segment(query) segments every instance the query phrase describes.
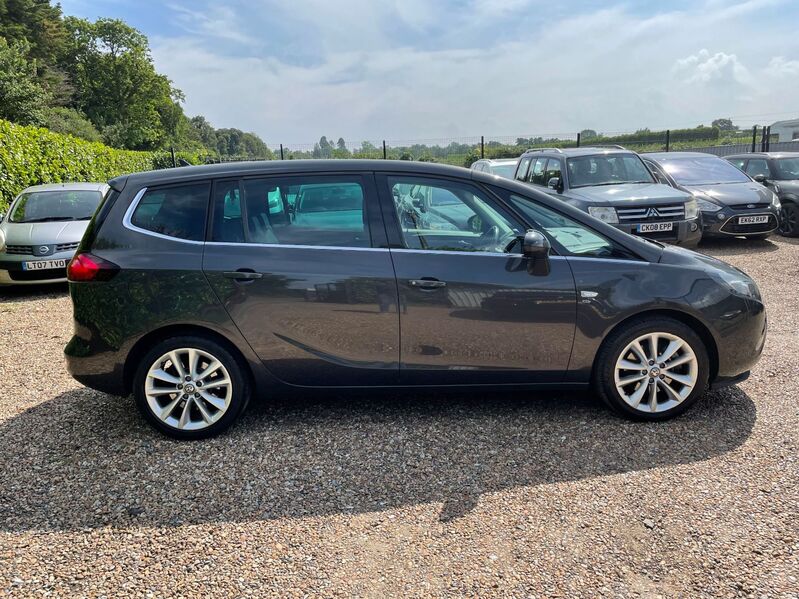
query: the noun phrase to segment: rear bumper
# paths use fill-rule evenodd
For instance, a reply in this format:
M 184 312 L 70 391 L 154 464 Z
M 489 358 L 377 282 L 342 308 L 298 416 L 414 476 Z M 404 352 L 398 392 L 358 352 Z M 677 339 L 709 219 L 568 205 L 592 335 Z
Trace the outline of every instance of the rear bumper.
M 673 227 L 671 231 L 648 233 L 638 233 L 639 225 L 656 224 L 651 222 L 626 222 L 613 225 L 614 227 L 627 233 L 677 245 L 694 246 L 699 242 L 702 236 L 702 225 L 700 217 L 695 219 L 677 221 L 673 221 Z

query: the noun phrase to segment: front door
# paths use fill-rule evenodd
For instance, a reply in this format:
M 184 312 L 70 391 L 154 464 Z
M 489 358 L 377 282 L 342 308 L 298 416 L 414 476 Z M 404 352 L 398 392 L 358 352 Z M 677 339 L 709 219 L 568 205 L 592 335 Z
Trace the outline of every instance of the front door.
M 566 260 L 551 260 L 549 274 L 532 273 L 517 244 L 509 245 L 526 227 L 483 188 L 464 182 L 441 178 L 381 175 L 377 177 L 398 285 L 401 329 L 401 382 L 408 384 L 451 384 L 561 382 L 569 363 L 575 326 L 576 298 L 573 276 Z
M 397 291 L 390 253 L 385 247 L 385 232 L 375 194 L 374 180 L 371 174 L 335 176 L 274 176 L 215 182 L 212 219 L 202 267 L 221 303 L 270 372 L 286 383 L 308 386 L 393 384 L 397 380 L 399 364 L 399 329 Z

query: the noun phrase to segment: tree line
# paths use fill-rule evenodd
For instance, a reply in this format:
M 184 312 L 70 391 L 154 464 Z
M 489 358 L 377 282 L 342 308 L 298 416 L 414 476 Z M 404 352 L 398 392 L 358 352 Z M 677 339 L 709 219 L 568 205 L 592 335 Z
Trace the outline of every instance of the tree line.
M 205 150 L 211 157 L 263 159 L 273 157 L 271 152 L 259 135 L 235 129 L 216 129 L 202 116 L 187 117 L 182 106 L 184 95 L 167 77 L 155 70 L 147 36 L 121 20 L 102 18 L 94 21 L 63 15 L 60 6 L 47 0 L 0 0 L 0 118 L 22 125 L 36 125 L 91 141 L 100 141 L 114 148 L 137 150 L 160 150 L 172 147 L 190 151 Z

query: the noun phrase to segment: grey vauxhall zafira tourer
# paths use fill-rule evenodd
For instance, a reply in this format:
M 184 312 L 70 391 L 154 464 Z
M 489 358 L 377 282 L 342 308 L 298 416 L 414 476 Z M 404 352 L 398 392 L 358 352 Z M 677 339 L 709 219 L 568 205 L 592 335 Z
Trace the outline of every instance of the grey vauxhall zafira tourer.
M 133 393 L 142 415 L 160 431 L 180 439 L 207 437 L 225 430 L 238 418 L 251 398 L 290 388 L 459 386 L 488 388 L 591 389 L 620 414 L 643 420 L 662 420 L 683 412 L 707 390 L 744 380 L 761 353 L 766 336 L 766 313 L 757 286 L 745 273 L 716 259 L 625 233 L 527 185 L 462 168 L 414 162 L 349 160 L 236 163 L 141 173 L 115 178 L 68 268 L 76 331 L 65 350 L 70 373 L 84 385 L 113 394 Z

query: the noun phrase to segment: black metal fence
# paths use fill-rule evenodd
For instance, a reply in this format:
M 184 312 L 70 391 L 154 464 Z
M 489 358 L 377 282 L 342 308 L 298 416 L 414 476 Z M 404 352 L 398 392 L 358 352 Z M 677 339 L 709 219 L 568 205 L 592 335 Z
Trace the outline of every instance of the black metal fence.
M 738 152 L 755 151 L 766 151 L 770 149 L 795 149 L 792 142 L 775 143 L 769 127 L 756 125 L 750 129 L 726 131 L 713 127 L 651 131 L 596 133 L 592 131 L 514 136 L 484 136 L 407 140 L 368 140 L 352 143 L 340 138 L 336 141 L 324 137 L 315 143 L 270 145 L 271 155 L 263 158 L 281 160 L 308 159 L 343 159 L 356 158 L 410 160 L 436 162 L 468 167 L 475 161 L 482 158 L 516 158 L 527 149 L 542 147 L 568 148 L 573 147 L 619 145 L 638 152 L 665 151 L 702 151 L 722 156 Z M 246 160 L 250 157 L 231 157 L 215 158 L 209 157 L 208 162 Z

